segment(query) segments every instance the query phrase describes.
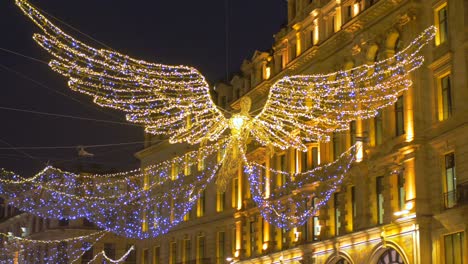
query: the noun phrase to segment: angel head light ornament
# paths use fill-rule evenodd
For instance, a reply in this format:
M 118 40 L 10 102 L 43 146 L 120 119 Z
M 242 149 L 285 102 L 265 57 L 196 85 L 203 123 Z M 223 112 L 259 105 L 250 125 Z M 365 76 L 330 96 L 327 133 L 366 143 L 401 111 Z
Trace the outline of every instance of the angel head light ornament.
M 147 62 L 107 49 L 96 49 L 68 35 L 48 20 L 26 0 L 16 0 L 16 5 L 42 30 L 42 34 L 34 34 L 34 40 L 53 57 L 49 64 L 52 69 L 67 78 L 69 87 L 73 90 L 92 96 L 95 103 L 101 106 L 122 110 L 125 114 L 128 121 L 143 125 L 147 133 L 165 135 L 171 143 L 185 142 L 194 145 L 210 141 L 218 142 L 227 129 L 231 129 L 228 144 L 222 145 L 226 148 L 216 181 L 220 188 L 224 189 L 230 181 L 230 175 L 244 164 L 249 172 L 255 173 L 245 156 L 247 140 L 252 139 L 269 148 L 307 150 L 304 142 L 316 141 L 325 142 L 329 141 L 331 133 L 349 129 L 349 123 L 354 120 L 371 118 L 375 116 L 378 110 L 394 103 L 400 94 L 411 86 L 410 73 L 422 65 L 423 57 L 419 55 L 420 50 L 435 36 L 436 27 L 430 27 L 425 30 L 403 49 L 391 57 L 369 65 L 365 64 L 352 69 L 323 74 L 283 76 L 279 72 L 277 80 L 271 87 L 265 105 L 256 116 L 249 116 L 251 102 L 249 97 L 241 98 L 241 110 L 227 119 L 211 99 L 209 86 L 202 75 L 192 67 L 166 65 Z M 257 205 L 264 204 L 266 209 L 274 206 L 258 197 Z M 324 190 L 324 203 L 330 194 Z M 249 177 L 251 183 L 255 187 L 255 178 Z

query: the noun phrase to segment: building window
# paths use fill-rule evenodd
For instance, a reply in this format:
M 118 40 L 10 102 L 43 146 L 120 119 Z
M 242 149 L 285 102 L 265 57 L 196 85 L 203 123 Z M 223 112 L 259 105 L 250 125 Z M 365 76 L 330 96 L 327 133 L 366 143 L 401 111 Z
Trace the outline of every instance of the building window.
M 374 135 L 375 145 L 381 145 L 383 140 L 383 126 L 382 111 L 381 109 L 377 111 L 377 114 L 374 119 Z
M 355 229 L 355 221 L 357 218 L 357 208 L 355 186 L 352 186 L 350 190 L 351 192 L 351 198 L 352 222 L 352 227 L 354 231 Z
M 115 259 L 116 257 L 116 253 L 115 244 L 113 243 L 104 243 L 104 251 L 107 257 L 112 258 L 110 259 Z
M 377 263 L 378 264 L 404 264 L 403 258 L 401 256 L 395 249 L 389 248 L 391 249 L 387 249 L 380 257 Z
M 218 190 L 217 195 L 217 212 L 223 212 L 225 208 L 225 199 L 226 201 L 225 196 L 225 192 L 219 192 Z
M 404 109 L 403 96 L 399 96 L 395 104 L 395 120 L 396 132 L 396 136 L 399 136 L 404 134 L 405 133 L 404 128 Z
M 132 250 L 128 255 L 125 263 L 128 264 L 136 264 L 136 251 L 134 250 Z M 127 244 L 126 247 L 126 253 L 133 245 L 131 244 Z
M 380 176 L 376 178 L 376 186 L 377 206 L 377 218 L 378 224 L 382 224 L 384 219 L 384 196 L 383 192 L 384 186 L 383 182 L 384 178 L 383 176 Z
M 440 92 L 439 93 L 440 98 L 439 101 L 439 120 L 442 121 L 448 119 L 452 114 L 452 100 L 451 93 L 452 95 L 451 88 L 451 80 L 450 75 L 447 75 L 440 78 L 439 81 Z
M 287 172 L 287 163 L 286 156 L 287 155 L 283 154 L 279 156 L 279 170 L 282 172 Z M 285 184 L 287 181 L 287 175 L 285 173 L 281 173 L 279 176 L 281 177 L 281 185 Z
M 149 250 L 146 248 L 144 248 L 142 252 L 142 259 L 141 263 L 144 264 L 150 264 L 149 257 Z
M 176 242 L 172 242 L 170 243 L 169 254 L 169 263 L 172 264 L 176 264 L 177 250 L 177 246 Z
M 350 142 L 351 146 L 355 144 L 356 142 L 356 121 L 352 121 L 351 123 L 350 121 Z
M 445 207 L 447 208 L 451 208 L 456 205 L 456 189 L 457 181 L 456 183 L 455 164 L 455 159 L 453 151 L 452 153 L 446 154 L 445 157 L 445 184 L 444 182 L 445 188 Z
M 404 175 L 402 172 L 399 172 L 397 176 L 398 177 L 397 181 L 398 187 L 398 201 L 399 209 L 400 211 L 405 209 L 406 196 L 405 185 L 404 187 L 405 182 Z
M 340 152 L 339 138 L 337 133 L 335 132 L 334 131 L 332 138 L 333 155 L 333 159 L 336 160 L 338 159 L 341 153 Z
M 205 236 L 198 236 L 197 241 L 197 264 L 199 264 L 204 263 L 205 253 Z
M 320 163 L 319 151 L 318 147 L 313 147 L 311 148 L 312 160 L 312 168 L 317 168 Z
M 252 221 L 250 221 L 250 250 L 251 256 L 254 255 L 255 251 L 256 241 L 255 234 L 256 230 L 255 229 L 256 221 L 254 220 Z
M 444 3 L 436 8 L 434 12 L 434 15 L 435 25 L 437 28 L 436 39 L 435 37 L 436 46 L 438 46 L 446 42 L 448 38 L 448 14 L 447 3 Z
M 201 193 L 197 203 L 197 217 L 203 217 L 205 214 L 205 205 L 206 199 L 205 195 L 205 191 L 204 189 Z
M 189 263 L 191 255 L 191 240 L 189 239 L 184 239 L 183 244 L 184 245 L 183 250 L 184 248 L 183 255 L 183 263 Z
M 85 251 L 81 257 L 81 263 L 89 263 L 93 258 L 93 249 L 92 244 L 88 242 L 84 242 L 82 246 L 83 251 Z
M 340 193 L 335 193 L 334 196 L 334 209 L 335 227 L 335 236 L 339 236 L 340 235 L 341 223 L 341 214 L 339 200 L 340 202 Z
M 160 246 L 157 246 L 153 248 L 153 264 L 161 264 L 160 255 L 161 257 L 160 250 Z
M 466 254 L 466 247 L 464 244 L 464 232 L 460 232 L 455 234 L 447 235 L 444 238 L 445 254 L 445 263 L 456 264 L 463 264 L 464 262 L 464 254 Z
M 69 224 L 69 220 L 64 218 L 63 218 L 59 220 L 58 225 L 58 226 L 63 227 L 68 226 Z
M 310 169 L 310 166 L 308 160 L 308 152 L 309 151 L 305 152 L 300 151 L 301 163 L 300 161 L 301 167 L 301 172 L 303 172 L 308 171 L 306 170 Z
M 225 233 L 224 231 L 220 231 L 217 235 L 217 259 L 216 263 L 219 264 L 225 263 Z

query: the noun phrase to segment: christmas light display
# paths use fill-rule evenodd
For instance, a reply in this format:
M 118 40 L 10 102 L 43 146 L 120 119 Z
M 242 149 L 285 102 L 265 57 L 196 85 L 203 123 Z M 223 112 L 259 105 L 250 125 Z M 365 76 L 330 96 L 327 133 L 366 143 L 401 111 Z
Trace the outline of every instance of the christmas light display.
M 134 246 L 131 246 L 121 258 L 115 260 L 107 256 L 104 250 L 94 256 L 88 263 L 94 263 L 98 258 L 100 255 L 106 261 L 110 263 L 123 263 L 130 253 L 134 250 L 135 250 Z
M 0 171 L 0 195 L 6 198 L 7 202 L 21 210 L 44 218 L 63 219 L 75 219 L 84 217 L 103 229 L 125 237 L 142 239 L 159 236 L 182 221 L 184 216 L 192 209 L 201 193 L 217 174 L 225 158 L 225 154 L 218 158 L 218 153 L 232 142 L 228 140 L 221 140 L 220 143 L 204 147 L 160 164 L 146 168 L 143 173 L 124 173 L 82 178 L 78 174 L 69 173 L 49 167 L 29 179 L 25 179 L 11 172 Z M 184 167 L 198 167 L 200 160 L 204 161 L 203 170 L 191 169 L 192 173 L 187 176 Z
M 258 115 L 250 117 L 250 98 L 244 97 L 241 101 L 241 111 L 231 116 L 229 120 L 217 109 L 210 96 L 208 84 L 196 69 L 184 66 L 173 66 L 144 62 L 113 51 L 93 48 L 73 38 L 54 25 L 25 0 L 15 0 L 20 9 L 40 27 L 44 34 L 34 34 L 34 40 L 55 58 L 49 63 L 53 70 L 68 78 L 70 88 L 93 97 L 96 104 L 125 111 L 129 121 L 145 125 L 145 132 L 168 136 L 171 143 L 182 142 L 201 145 L 198 150 L 142 170 L 106 175 L 83 176 L 48 167 L 36 176 L 26 179 L 9 172 L 1 172 L 0 195 L 6 196 L 8 203 L 22 210 L 45 218 L 70 219 L 85 217 L 103 229 L 126 237 L 142 239 L 161 235 L 182 221 L 184 216 L 191 210 L 201 193 L 214 178 L 221 191 L 225 189 L 235 171 L 243 163 L 251 185 L 251 191 L 263 217 L 269 222 L 286 229 L 300 225 L 324 205 L 342 183 L 355 158 L 353 154 L 357 147 L 353 146 L 336 161 L 307 172 L 294 174 L 273 170 L 248 161 L 246 155 L 246 145 L 250 137 L 270 148 L 307 150 L 303 143 L 307 141 L 328 142 L 332 132 L 348 130 L 350 121 L 374 117 L 378 110 L 395 102 L 399 94 L 411 85 L 409 74 L 423 64 L 423 57 L 417 54 L 435 35 L 435 27 L 429 27 L 404 49 L 387 59 L 348 70 L 325 74 L 286 76 L 276 82 L 271 88 L 265 105 Z M 261 171 L 269 169 L 272 175 L 287 174 L 291 179 L 266 195 L 263 189 L 265 183 L 261 179 Z M 305 204 L 313 195 L 319 201 L 313 208 Z M 225 140 L 220 137 L 228 127 L 231 133 Z M 215 141 L 213 145 L 204 146 L 209 141 Z
M 7 264 L 22 263 L 25 264 L 50 263 L 76 263 L 85 252 L 92 248 L 93 245 L 104 236 L 108 232 L 100 231 L 87 235 L 58 240 L 34 240 L 16 236 L 9 234 L 0 233 L 0 264 Z

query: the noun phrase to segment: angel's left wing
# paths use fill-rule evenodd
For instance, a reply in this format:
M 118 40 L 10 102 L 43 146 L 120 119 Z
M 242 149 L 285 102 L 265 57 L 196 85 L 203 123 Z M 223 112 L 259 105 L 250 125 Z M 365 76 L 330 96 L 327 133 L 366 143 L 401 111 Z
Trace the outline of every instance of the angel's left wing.
M 305 150 L 303 141 L 328 141 L 330 132 L 345 130 L 349 129 L 349 122 L 359 118 L 363 119 L 374 117 L 379 109 L 394 103 L 397 99 L 399 93 L 407 89 L 411 84 L 409 73 L 421 66 L 423 62 L 423 57 L 418 55 L 419 50 L 434 37 L 436 29 L 431 27 L 426 30 L 407 47 L 390 58 L 375 63 L 371 65 L 363 65 L 350 70 L 338 72 L 326 75 L 299 75 L 282 78 L 271 87 L 269 96 L 263 109 L 253 120 L 251 134 L 261 143 L 265 145 L 273 145 L 282 149 L 292 147 Z
M 194 145 L 205 139 L 216 140 L 228 126 L 224 116 L 211 99 L 209 87 L 204 78 L 196 69 L 184 66 L 175 66 L 151 63 L 133 58 L 110 50 L 93 48 L 64 33 L 61 29 L 54 25 L 26 0 L 16 0 L 16 4 L 37 25 L 42 29 L 43 34 L 35 34 L 33 38 L 42 47 L 51 54 L 54 58 L 49 64 L 53 70 L 68 78 L 68 84 L 71 89 L 92 96 L 95 103 L 101 106 L 114 108 L 127 112 L 127 121 L 143 124 L 147 133 L 167 135 L 171 142 L 187 142 Z

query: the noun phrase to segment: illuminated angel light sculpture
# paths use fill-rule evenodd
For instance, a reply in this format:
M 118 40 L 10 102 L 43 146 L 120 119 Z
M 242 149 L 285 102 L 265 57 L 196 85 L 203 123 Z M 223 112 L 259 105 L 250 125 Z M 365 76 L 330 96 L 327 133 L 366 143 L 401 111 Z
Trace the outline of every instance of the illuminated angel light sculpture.
M 265 181 L 259 180 L 262 170 L 270 170 L 270 175 L 290 174 L 266 168 L 247 159 L 245 151 L 247 139 L 252 138 L 267 148 L 308 150 L 303 142 L 328 142 L 332 132 L 347 130 L 350 121 L 375 117 L 377 110 L 395 103 L 398 95 L 411 85 L 409 74 L 423 64 L 423 58 L 417 52 L 435 36 L 435 28 L 431 27 L 425 30 L 404 49 L 388 59 L 346 70 L 327 74 L 286 76 L 272 85 L 266 102 L 260 113 L 254 116 L 249 115 L 251 100 L 247 97 L 241 98 L 241 111 L 227 119 L 210 98 L 210 88 L 204 78 L 196 69 L 185 66 L 174 66 L 151 63 L 133 58 L 110 50 L 93 48 L 73 38 L 54 25 L 25 0 L 16 0 L 17 4 L 25 14 L 35 22 L 43 32 L 33 37 L 36 42 L 54 57 L 49 64 L 53 70 L 68 78 L 68 84 L 71 89 L 92 96 L 96 104 L 125 111 L 128 121 L 144 125 L 146 133 L 166 135 L 171 143 L 185 142 L 193 145 L 200 144 L 199 150 L 144 170 L 115 175 L 95 176 L 106 181 L 86 185 L 77 180 L 81 176 L 48 168 L 31 179 L 22 179 L 10 173 L 9 180 L 0 181 L 9 197 L 23 210 L 46 217 L 67 218 L 88 217 L 102 228 L 128 237 L 145 238 L 160 235 L 182 221 L 208 183 L 215 178 L 219 189 L 224 191 L 231 178 L 231 172 L 242 164 L 249 176 L 253 198 L 264 218 L 280 227 L 289 228 L 301 225 L 325 203 L 342 182 L 355 157 L 354 153 L 359 146 L 354 146 L 333 163 L 324 165 L 311 171 L 295 174 L 292 179 L 267 195 L 264 190 Z M 20 183 L 28 187 L 29 193 L 35 193 L 39 189 L 51 199 L 66 204 L 67 210 L 57 204 L 53 207 L 42 199 L 30 199 L 27 192 L 16 196 Z M 185 168 L 198 167 L 199 175 L 191 180 L 186 180 L 187 170 L 179 170 L 174 177 L 174 164 L 184 163 Z M 313 195 L 319 199 L 313 208 L 302 203 Z M 126 191 L 119 191 L 115 183 L 123 183 L 133 186 Z M 70 188 L 93 189 L 78 195 L 70 192 Z M 309 191 L 296 191 L 309 184 Z M 123 219 L 116 211 L 129 213 Z M 159 180 L 147 182 L 148 175 Z M 226 129 L 230 129 L 230 136 L 224 137 Z M 170 192 L 171 188 L 179 188 L 180 192 Z

